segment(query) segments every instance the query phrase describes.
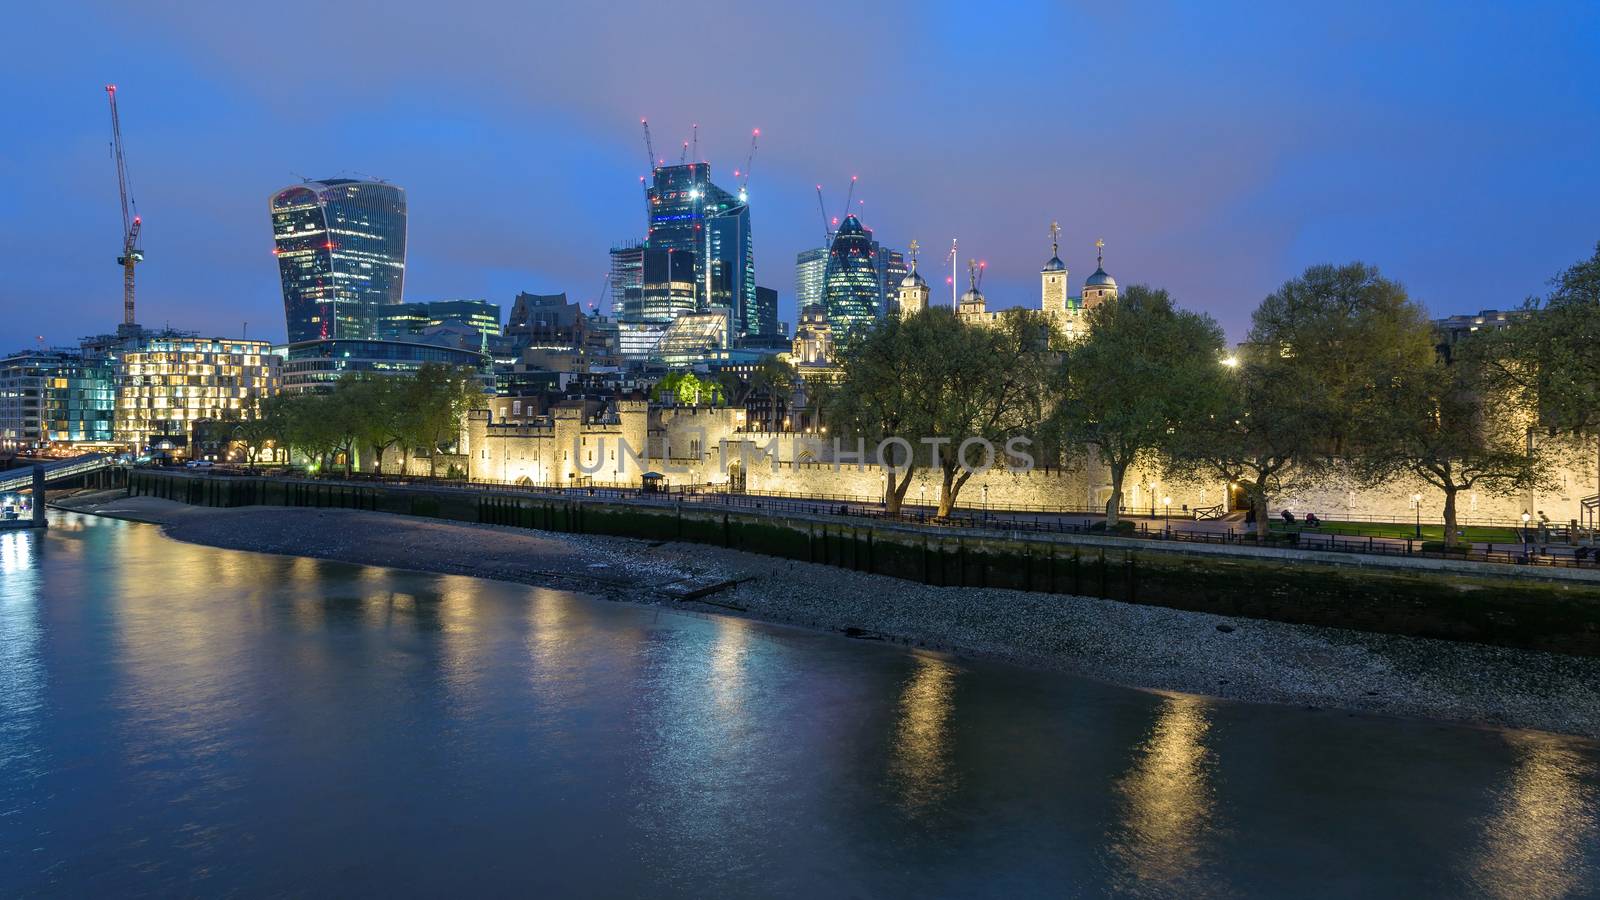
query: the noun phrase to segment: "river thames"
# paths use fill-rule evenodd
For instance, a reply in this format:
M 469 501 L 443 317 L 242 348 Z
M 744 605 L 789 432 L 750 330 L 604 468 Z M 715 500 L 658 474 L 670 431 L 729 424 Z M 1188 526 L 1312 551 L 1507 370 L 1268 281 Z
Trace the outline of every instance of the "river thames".
M 157 527 L 58 513 L 48 533 L 0 532 L 0 895 L 427 895 L 509 893 L 579 896 L 1494 896 L 1530 898 L 1600 895 L 1600 745 L 1578 739 L 1136 691 L 1063 676 L 741 620 L 619 604 L 520 585 L 213 549 L 168 540 Z

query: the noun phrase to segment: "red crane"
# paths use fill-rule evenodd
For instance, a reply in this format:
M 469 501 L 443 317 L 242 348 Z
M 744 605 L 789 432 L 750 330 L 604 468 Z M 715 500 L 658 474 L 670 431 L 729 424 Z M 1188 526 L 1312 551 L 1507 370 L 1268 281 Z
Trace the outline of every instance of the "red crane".
M 108 95 L 112 130 L 112 148 L 118 179 L 124 237 L 122 252 L 116 261 L 124 269 L 124 324 L 132 326 L 135 321 L 135 265 L 143 260 L 144 256 L 139 246 L 141 219 L 137 213 L 136 204 L 130 201 L 123 143 L 120 131 L 115 85 L 107 85 L 105 89 Z

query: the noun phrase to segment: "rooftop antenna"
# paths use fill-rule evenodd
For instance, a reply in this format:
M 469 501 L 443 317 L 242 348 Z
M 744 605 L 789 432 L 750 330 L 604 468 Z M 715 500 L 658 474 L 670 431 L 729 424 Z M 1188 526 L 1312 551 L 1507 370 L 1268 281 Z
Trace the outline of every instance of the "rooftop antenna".
M 692 123 L 692 158 L 697 162 L 701 162 L 698 152 L 698 123 Z

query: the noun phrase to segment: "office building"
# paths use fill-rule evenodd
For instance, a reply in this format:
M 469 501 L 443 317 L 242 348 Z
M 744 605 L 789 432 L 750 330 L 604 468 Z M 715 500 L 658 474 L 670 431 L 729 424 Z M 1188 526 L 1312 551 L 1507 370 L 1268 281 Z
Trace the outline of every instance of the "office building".
M 830 248 L 824 287 L 824 307 L 834 338 L 841 338 L 855 331 L 871 327 L 877 320 L 882 303 L 883 283 L 878 268 L 878 248 L 869 229 L 865 228 L 853 214 L 842 221 Z
M 829 247 L 822 247 L 802 251 L 797 254 L 795 276 L 796 306 L 797 310 L 804 310 L 808 307 L 822 305 L 824 301 L 823 290 L 827 268 Z
M 463 326 L 474 330 L 482 336 L 484 342 L 502 335 L 501 312 L 499 305 L 483 300 L 468 299 L 401 303 L 377 307 L 375 315 L 375 337 L 388 340 L 404 340 L 411 336 L 424 333 L 427 329 L 453 325 Z
M 494 372 L 490 354 L 463 345 L 451 335 L 420 335 L 408 341 L 378 340 L 319 340 L 289 344 L 282 368 L 282 389 L 288 393 L 328 390 L 345 374 L 382 375 L 410 375 L 428 364 L 470 368 L 476 371 L 486 393 L 494 389 Z
M 86 360 L 81 352 L 67 349 L 22 351 L 0 360 L 0 449 L 36 449 L 59 443 L 110 443 L 116 398 L 107 360 Z
M 401 304 L 403 296 L 407 222 L 405 193 L 401 188 L 384 182 L 330 179 L 290 186 L 272 194 L 269 205 L 284 301 L 289 343 L 313 340 L 376 337 L 379 308 Z
M 199 337 L 188 333 L 165 331 L 144 334 L 114 354 L 115 406 L 114 439 L 137 450 L 186 452 L 190 445 L 197 421 L 238 422 L 258 416 L 260 400 L 278 392 L 282 362 L 266 341 Z

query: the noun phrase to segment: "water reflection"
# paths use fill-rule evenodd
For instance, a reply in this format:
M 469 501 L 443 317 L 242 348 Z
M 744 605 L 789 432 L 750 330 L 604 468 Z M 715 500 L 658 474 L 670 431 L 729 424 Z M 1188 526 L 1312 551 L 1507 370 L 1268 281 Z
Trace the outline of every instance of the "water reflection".
M 1130 893 L 1201 895 L 1208 893 L 1205 876 L 1214 827 L 1214 792 L 1210 782 L 1213 759 L 1205 743 L 1210 727 L 1206 700 L 1190 696 L 1169 696 L 1162 699 L 1153 728 L 1138 749 L 1136 763 L 1117 785 L 1123 804 L 1122 823 L 1110 849 L 1123 871 L 1118 888 Z
M 1541 734 L 1511 733 L 1506 736 L 1516 751 L 1517 767 L 1508 784 L 1499 792 L 1496 810 L 1488 820 L 1474 869 L 1475 884 L 1488 896 L 1536 900 L 1577 895 L 1592 876 L 1585 855 L 1597 841 L 1596 765 L 1566 742 Z
M 21 532 L 0 532 L 0 618 L 0 772 L 20 788 L 20 774 L 33 768 L 24 761 L 31 755 L 30 736 L 37 726 L 42 707 L 46 673 L 40 650 L 41 632 L 37 573 L 27 568 L 32 558 L 32 536 Z M 0 822 L 10 804 L 9 791 L 0 791 Z
M 953 693 L 957 672 L 954 666 L 939 657 L 918 654 L 914 657 L 915 669 L 906 682 L 899 706 L 899 717 L 895 728 L 890 765 L 891 778 L 902 808 L 914 815 L 936 807 L 957 784 L 951 760 L 951 722 L 954 708 Z
M 27 532 L 19 530 L 0 531 L 0 574 L 6 577 L 0 588 L 8 595 L 13 591 L 19 589 L 18 580 L 24 580 L 31 585 L 33 578 L 24 576 L 24 572 L 31 575 L 33 536 Z

